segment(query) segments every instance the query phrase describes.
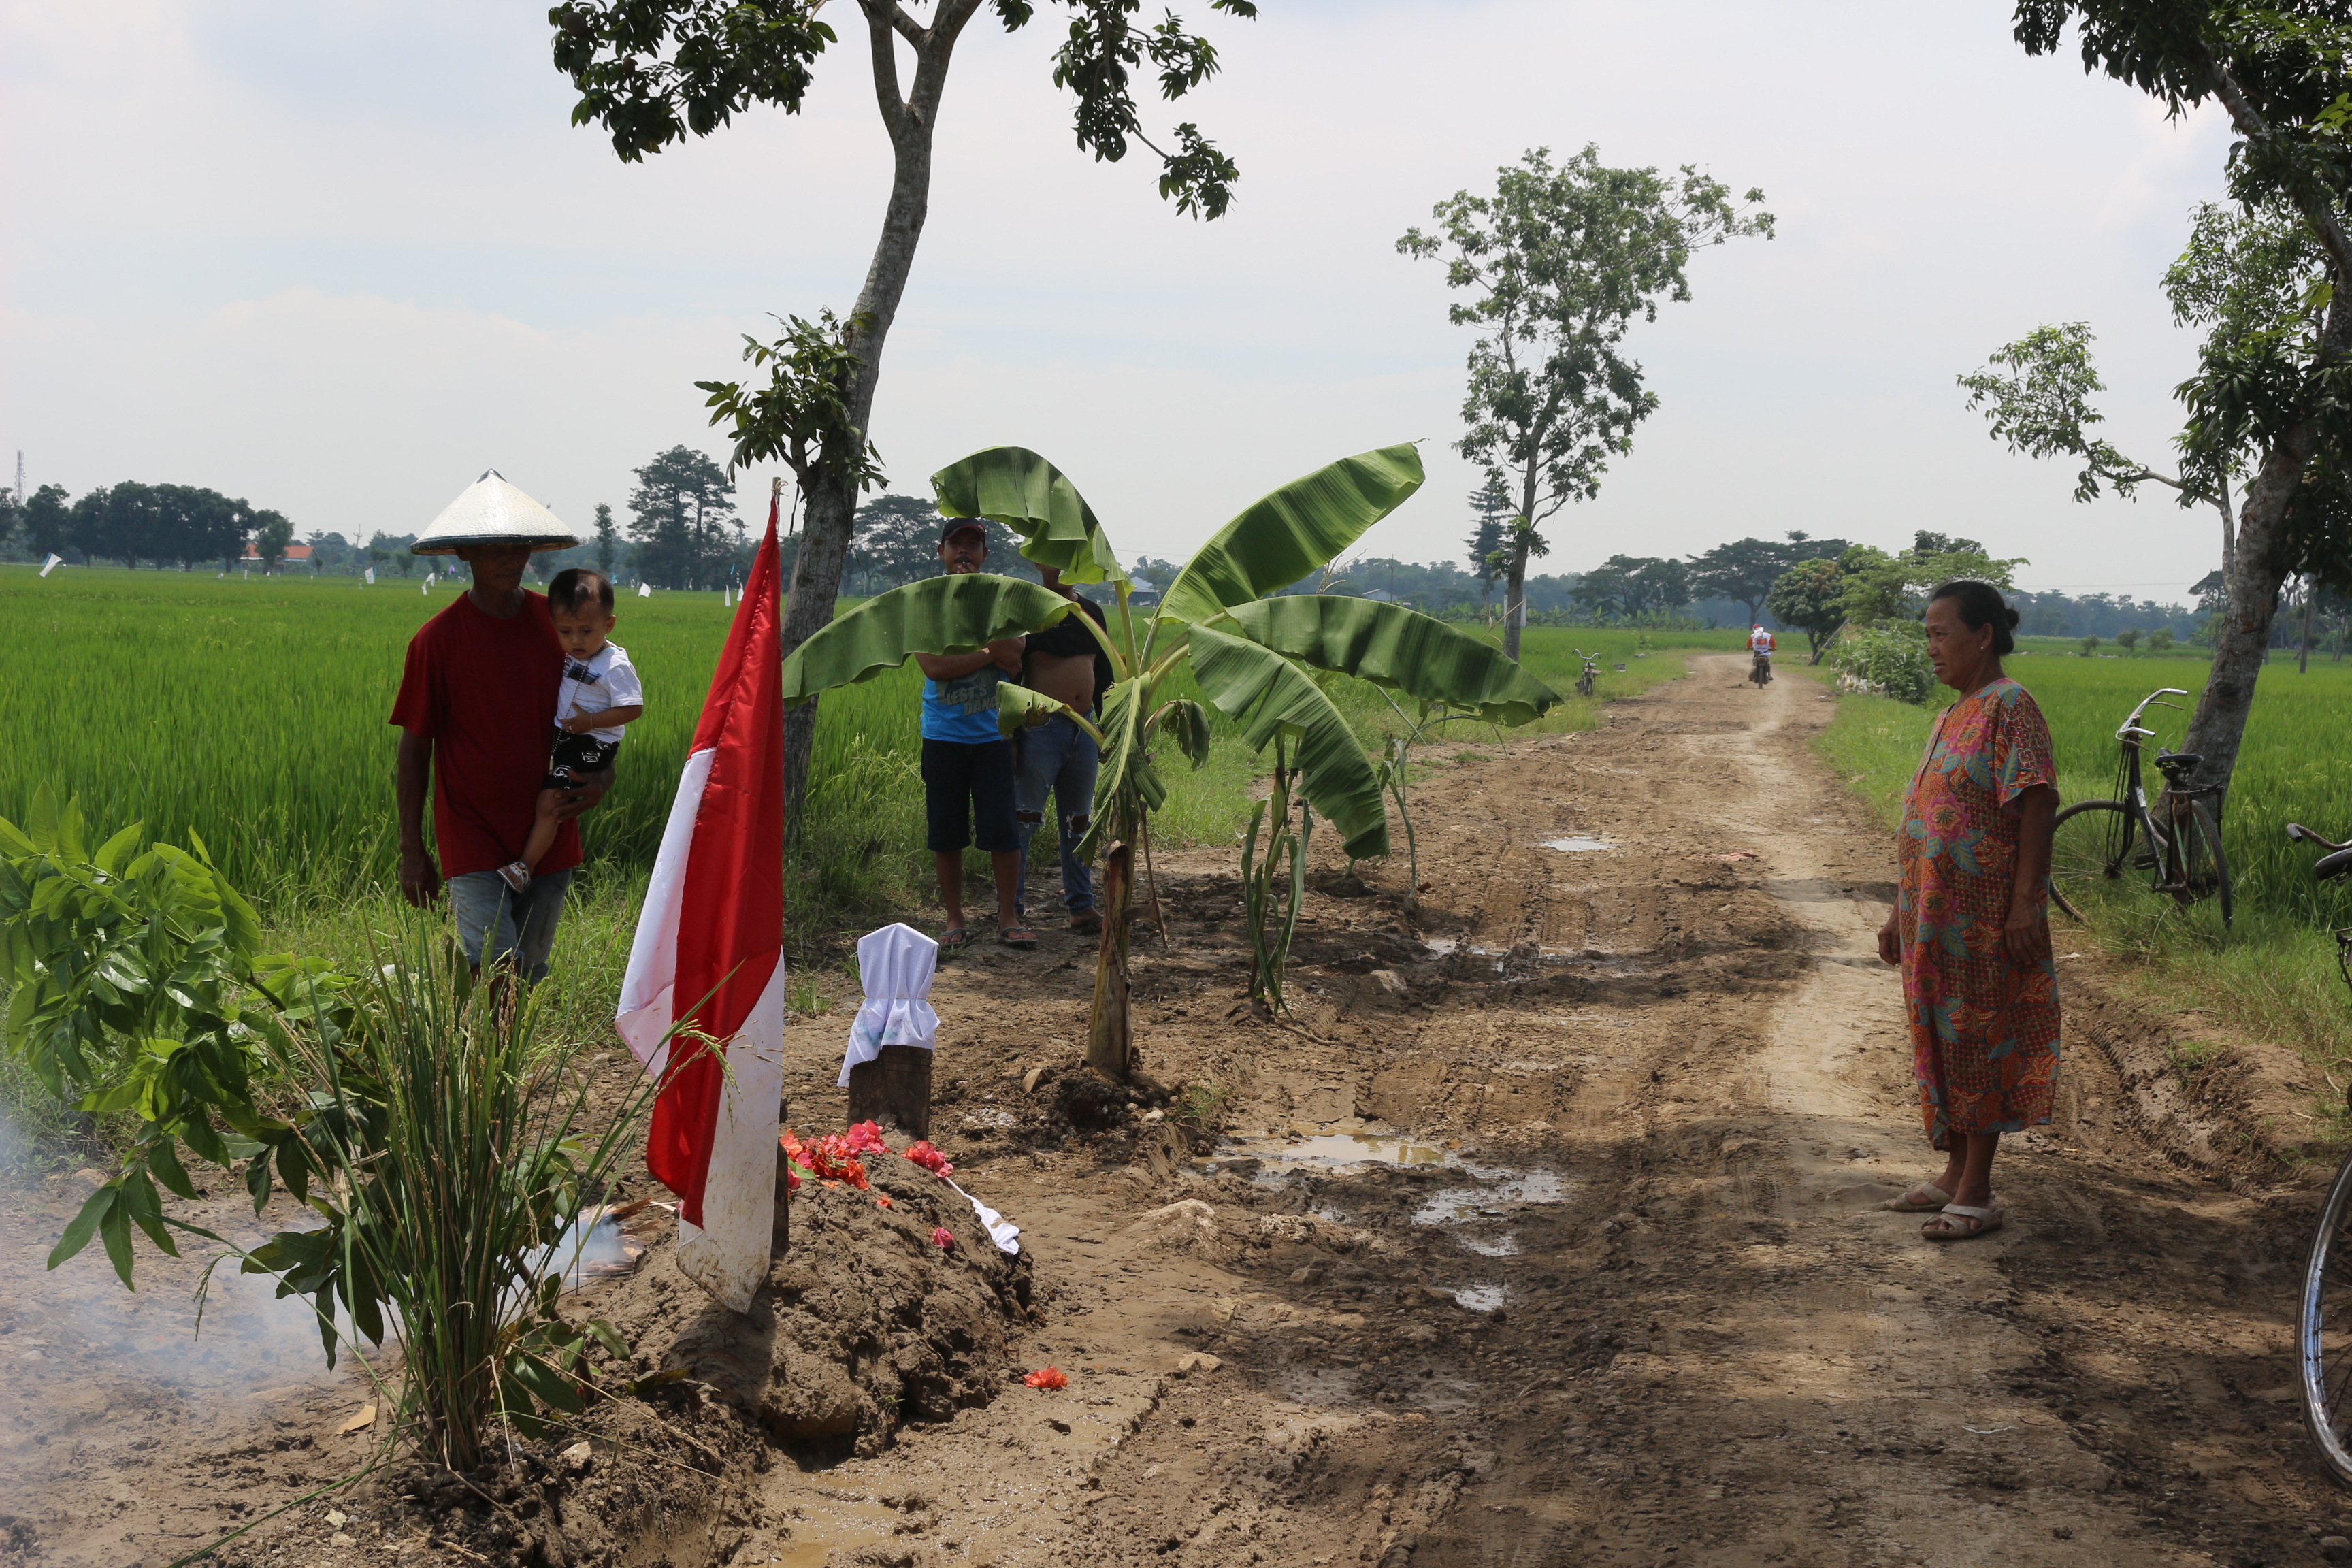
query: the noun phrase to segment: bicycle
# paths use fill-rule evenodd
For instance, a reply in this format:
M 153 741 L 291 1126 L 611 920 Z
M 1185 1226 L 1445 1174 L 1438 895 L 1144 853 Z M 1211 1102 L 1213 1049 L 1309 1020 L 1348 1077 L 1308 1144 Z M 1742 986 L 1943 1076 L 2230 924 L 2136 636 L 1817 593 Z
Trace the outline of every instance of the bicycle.
M 1753 650 L 1749 678 L 1760 689 L 1772 679 L 1770 654 L 1759 648 Z
M 2151 891 L 2170 896 L 2183 909 L 2216 898 L 2225 929 L 2233 918 L 2233 894 L 2221 835 L 2205 799 L 2220 793 L 2217 786 L 2191 786 L 2186 779 L 2203 759 L 2197 753 L 2175 753 L 2158 747 L 2155 761 L 2165 780 L 2156 804 L 2149 803 L 2143 778 L 2142 743 L 2156 737 L 2141 721 L 2149 706 L 2179 707 L 2161 699 L 2189 694 L 2180 689 L 2161 689 L 2142 700 L 2115 733 L 2122 747 L 2114 788 L 2118 798 L 2084 800 L 2060 811 L 2053 825 L 2051 877 L 2053 900 L 2077 921 L 2108 885 L 2118 883 L 2128 869 L 2149 872 Z
M 2326 1461 L 2341 1481 L 2352 1482 L 2352 1161 L 2347 1161 L 2331 1185 L 2309 1252 L 2298 1304 L 2298 1377 L 2307 1423 Z M 2315 879 L 2326 880 L 2352 872 L 2352 843 L 2334 843 L 2297 823 L 2286 826 L 2290 839 L 2309 840 L 2330 851 L 2313 867 Z M 2352 988 L 2352 926 L 2334 930 L 2340 972 Z
M 1571 651 L 1575 653 L 1582 662 L 1581 670 L 1575 684 L 1576 694 L 1583 699 L 1592 696 L 1599 668 L 1595 656 L 1584 653 L 1582 649 L 1571 647 Z

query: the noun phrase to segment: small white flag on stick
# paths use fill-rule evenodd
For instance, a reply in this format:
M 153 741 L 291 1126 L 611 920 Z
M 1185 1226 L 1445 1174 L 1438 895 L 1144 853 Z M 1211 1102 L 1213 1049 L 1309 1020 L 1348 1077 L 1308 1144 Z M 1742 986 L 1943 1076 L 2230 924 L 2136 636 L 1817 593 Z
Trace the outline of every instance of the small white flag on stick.
M 363 574 L 365 583 L 372 585 L 375 583 L 375 570 L 371 566 Z
M 42 578 L 46 578 L 55 567 L 62 563 L 62 556 L 53 552 L 48 555 L 38 575 Z
M 642 581 L 638 584 L 637 593 L 638 596 L 643 597 L 651 596 L 652 591 L 650 584 Z

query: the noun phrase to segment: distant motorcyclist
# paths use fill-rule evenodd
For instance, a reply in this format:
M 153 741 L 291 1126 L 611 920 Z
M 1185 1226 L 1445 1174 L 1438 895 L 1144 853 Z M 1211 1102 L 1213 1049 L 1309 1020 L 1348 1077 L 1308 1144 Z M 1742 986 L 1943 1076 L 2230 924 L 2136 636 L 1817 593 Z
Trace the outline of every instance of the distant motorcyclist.
M 1760 687 L 1772 679 L 1771 660 L 1775 647 L 1774 635 L 1758 623 L 1752 626 L 1748 643 L 1752 656 L 1750 678 Z

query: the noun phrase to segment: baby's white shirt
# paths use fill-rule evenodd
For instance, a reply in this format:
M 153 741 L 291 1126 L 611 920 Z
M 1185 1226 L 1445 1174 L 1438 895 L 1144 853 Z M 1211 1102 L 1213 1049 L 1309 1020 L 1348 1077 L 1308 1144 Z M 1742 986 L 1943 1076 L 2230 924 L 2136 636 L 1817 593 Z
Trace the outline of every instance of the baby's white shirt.
M 575 714 L 644 704 L 642 683 L 624 647 L 610 642 L 585 661 L 567 658 L 554 720 L 559 726 Z M 616 726 L 590 731 L 597 740 L 610 743 L 621 741 L 626 726 Z

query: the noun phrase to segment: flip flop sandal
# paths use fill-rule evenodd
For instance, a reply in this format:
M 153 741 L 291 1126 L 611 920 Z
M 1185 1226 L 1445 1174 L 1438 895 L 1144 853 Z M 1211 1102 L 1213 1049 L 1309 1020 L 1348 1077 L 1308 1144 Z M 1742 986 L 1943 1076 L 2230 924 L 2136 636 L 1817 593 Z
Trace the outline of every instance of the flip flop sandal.
M 1037 937 L 1025 927 L 1018 924 L 1003 928 L 1000 931 L 998 941 L 1002 945 L 1023 951 L 1034 950 L 1039 945 Z
M 1879 1210 L 1900 1213 L 1923 1213 L 1941 1210 L 1952 1202 L 1951 1195 L 1931 1183 L 1922 1182 L 1897 1197 L 1886 1200 L 1876 1205 Z M 1920 1194 L 1927 1194 L 1928 1201 L 1920 1201 Z
M 1938 1217 L 1924 1223 L 1921 1232 L 1923 1238 L 1934 1241 L 1949 1241 L 1973 1238 L 1990 1234 L 2001 1228 L 2003 1214 L 1997 1206 L 1976 1207 L 1951 1204 L 1945 1206 Z M 1944 1216 L 1954 1216 L 1958 1223 Z
M 972 940 L 967 928 L 956 927 L 945 930 L 937 940 L 939 956 L 943 958 L 961 951 L 971 945 Z

